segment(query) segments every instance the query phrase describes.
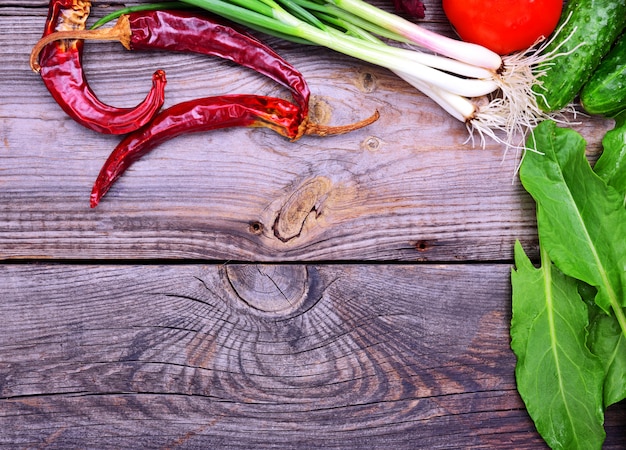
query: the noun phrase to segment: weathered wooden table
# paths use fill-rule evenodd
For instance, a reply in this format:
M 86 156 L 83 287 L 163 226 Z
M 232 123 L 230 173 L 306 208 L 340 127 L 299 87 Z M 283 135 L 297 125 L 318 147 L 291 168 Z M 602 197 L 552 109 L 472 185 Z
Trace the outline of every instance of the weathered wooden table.
M 544 448 L 514 386 L 515 357 L 509 348 L 510 288 L 513 243 L 518 238 L 531 255 L 537 256 L 534 204 L 514 176 L 519 156 L 490 141 L 484 149 L 466 144 L 467 131 L 424 96 L 386 70 L 319 48 L 305 48 L 270 38 L 265 39 L 305 74 L 312 88 L 314 117 L 322 123 L 340 124 L 360 119 L 378 109 L 382 118 L 372 126 L 347 135 L 324 138 L 306 137 L 293 144 L 266 130 L 234 129 L 184 136 L 168 142 L 135 164 L 117 183 L 96 209 L 89 208 L 89 192 L 101 165 L 120 139 L 84 130 L 62 112 L 28 64 L 29 50 L 41 35 L 48 5 L 45 0 L 0 3 L 0 288 L 0 445 L 7 448 L 451 448 Z M 229 93 L 287 94 L 266 79 L 222 60 L 183 54 L 125 52 L 118 44 L 87 44 L 84 63 L 94 91 L 109 104 L 132 106 L 144 98 L 155 66 L 168 71 L 167 106 L 196 97 Z M 607 448 L 624 448 L 626 408 L 619 404 L 606 412 Z M 588 139 L 590 159 L 598 155 L 602 135 L 613 123 L 587 117 L 576 128 Z M 450 34 L 438 1 L 428 1 L 426 27 Z M 94 1 L 92 16 L 100 17 L 121 4 Z

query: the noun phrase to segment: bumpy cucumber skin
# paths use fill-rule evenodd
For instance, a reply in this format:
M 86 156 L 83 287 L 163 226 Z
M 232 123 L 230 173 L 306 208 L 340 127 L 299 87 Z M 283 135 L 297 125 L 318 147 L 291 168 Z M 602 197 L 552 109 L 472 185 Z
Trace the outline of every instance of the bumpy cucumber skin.
M 608 117 L 613 117 L 623 110 L 626 110 L 626 34 L 623 34 L 617 41 L 614 46 L 601 62 L 583 88 L 580 94 L 580 100 L 584 110 L 590 114 L 602 115 Z
M 548 54 L 562 44 L 557 53 L 565 54 L 538 66 L 538 70 L 547 69 L 546 75 L 540 77 L 533 89 L 536 94 L 539 107 L 546 112 L 558 111 L 573 102 L 583 86 L 626 26 L 626 0 L 571 0 L 565 5 L 557 30 L 566 22 L 560 33 L 546 48 L 543 54 Z M 572 50 L 582 44 L 576 51 Z M 571 34 L 570 38 L 563 42 Z

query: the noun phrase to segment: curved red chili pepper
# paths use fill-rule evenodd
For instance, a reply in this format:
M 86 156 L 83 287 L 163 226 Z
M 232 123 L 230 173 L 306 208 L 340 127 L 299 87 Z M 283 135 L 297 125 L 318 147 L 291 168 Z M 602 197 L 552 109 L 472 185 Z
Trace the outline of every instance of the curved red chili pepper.
M 185 133 L 206 131 L 230 127 L 266 127 L 294 141 L 305 135 L 316 135 L 323 136 L 347 133 L 371 124 L 380 117 L 377 111 L 367 119 L 343 126 L 328 126 L 310 123 L 308 118 L 300 119 L 300 108 L 287 100 L 264 96 L 239 94 L 203 98 L 180 103 L 160 112 L 149 125 L 126 136 L 113 151 L 103 166 L 94 184 L 90 199 L 91 208 L 95 207 L 113 184 L 131 164 L 163 142 Z
M 53 42 L 45 46 L 39 57 L 40 73 L 46 87 L 63 110 L 78 123 L 92 130 L 109 134 L 124 134 L 135 130 L 146 124 L 161 108 L 164 102 L 164 91 L 166 82 L 165 73 L 161 70 L 157 70 L 152 77 L 153 81 L 151 90 L 142 102 L 133 108 L 119 108 L 108 105 L 100 101 L 89 86 L 82 67 L 83 40 L 63 40 Z M 83 29 L 87 17 L 90 11 L 91 2 L 83 0 L 51 0 L 43 36 L 59 31 Z
M 172 10 L 157 10 L 155 11 L 138 11 L 122 15 L 114 27 L 91 30 L 83 30 L 66 33 L 50 33 L 35 46 L 31 55 L 31 65 L 37 70 L 36 60 L 38 51 L 48 40 L 73 39 L 113 40 L 121 42 L 128 50 L 162 50 L 218 56 L 254 70 L 268 77 L 289 89 L 295 101 L 300 107 L 300 118 L 308 117 L 310 92 L 308 85 L 300 72 L 268 46 L 244 31 L 235 28 L 223 20 L 206 14 Z
M 128 14 L 130 27 L 130 38 L 129 47 L 133 50 L 164 50 L 218 56 L 254 70 L 290 89 L 295 102 L 300 106 L 302 118 L 307 117 L 308 113 L 310 92 L 306 81 L 300 72 L 268 46 L 253 36 L 225 21 L 216 17 L 191 11 L 158 10 L 154 11 L 139 11 Z
M 264 96 L 240 94 L 204 98 L 181 103 L 164 110 L 156 116 L 149 125 L 126 136 L 113 151 L 102 168 L 94 185 L 90 199 L 91 208 L 95 207 L 113 184 L 131 164 L 163 142 L 185 133 L 206 131 L 230 127 L 264 127 L 269 128 L 286 137 L 296 139 L 301 133 L 300 109 L 292 103 L 282 99 Z

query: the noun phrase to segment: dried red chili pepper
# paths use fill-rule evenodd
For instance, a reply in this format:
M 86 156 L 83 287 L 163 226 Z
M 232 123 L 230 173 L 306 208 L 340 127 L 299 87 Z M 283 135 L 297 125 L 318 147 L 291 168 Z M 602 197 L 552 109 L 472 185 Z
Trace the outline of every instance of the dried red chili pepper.
M 165 50 L 218 56 L 254 70 L 290 89 L 295 102 L 300 106 L 302 117 L 308 116 L 308 105 L 310 94 L 308 86 L 302 74 L 293 66 L 268 46 L 251 35 L 222 19 L 205 14 L 186 11 L 176 11 L 158 10 L 129 13 L 130 40 L 129 47 L 133 50 Z
M 119 41 L 128 50 L 164 50 L 218 56 L 254 70 L 290 89 L 295 102 L 299 105 L 302 119 L 307 116 L 310 93 L 307 83 L 301 73 L 268 46 L 249 34 L 236 28 L 225 21 L 209 15 L 187 11 L 164 10 L 131 12 L 120 16 L 114 27 L 70 32 L 62 32 L 46 36 L 36 45 L 31 54 L 31 67 L 37 68 L 36 57 L 40 47 L 53 40 L 70 38 L 79 39 L 108 40 Z
M 93 209 L 113 184 L 131 164 L 165 141 L 188 132 L 198 132 L 230 127 L 267 127 L 285 136 L 297 133 L 298 123 L 296 119 L 299 113 L 298 107 L 285 100 L 253 95 L 226 95 L 217 97 L 210 97 L 184 102 L 173 106 L 163 111 L 155 117 L 149 126 L 128 135 L 121 141 L 107 159 L 98 176 L 91 193 L 90 204 Z
M 159 70 L 154 73 L 151 90 L 142 102 L 133 108 L 119 108 L 108 105 L 100 101 L 89 86 L 82 65 L 83 41 L 74 39 L 54 41 L 41 49 L 41 54 L 36 64 L 30 64 L 40 73 L 45 85 L 56 101 L 66 113 L 76 121 L 89 129 L 108 134 L 124 134 L 135 130 L 146 124 L 162 107 L 164 100 L 164 90 L 166 82 L 165 73 Z M 84 0 L 51 0 L 43 36 L 47 36 L 60 31 L 78 31 L 84 29 L 86 20 L 90 12 L 91 2 Z
M 163 142 L 185 133 L 206 131 L 230 127 L 265 127 L 295 141 L 304 135 L 324 135 L 346 133 L 365 126 L 377 120 L 379 116 L 377 112 L 368 119 L 345 126 L 326 126 L 310 123 L 307 119 L 301 120 L 301 109 L 292 103 L 283 99 L 265 96 L 240 94 L 204 98 L 181 103 L 160 112 L 149 125 L 126 136 L 113 151 L 102 168 L 93 187 L 90 199 L 90 207 L 95 207 L 113 184 L 131 164 Z

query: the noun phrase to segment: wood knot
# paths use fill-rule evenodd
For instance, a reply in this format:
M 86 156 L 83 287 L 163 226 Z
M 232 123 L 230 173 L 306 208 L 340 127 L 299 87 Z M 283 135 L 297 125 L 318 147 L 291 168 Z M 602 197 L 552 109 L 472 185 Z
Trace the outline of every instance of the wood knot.
M 381 140 L 376 137 L 372 136 L 370 136 L 363 141 L 361 145 L 362 148 L 369 151 L 374 152 L 380 149 L 382 145 L 382 144 Z
M 304 228 L 308 218 L 312 216 L 316 219 L 322 212 L 322 205 L 327 198 L 332 187 L 332 183 L 328 178 L 322 177 L 317 177 L 307 181 L 298 187 L 289 197 L 280 209 L 275 220 L 273 227 L 274 234 L 280 241 L 287 242 L 299 236 Z
M 426 240 L 419 240 L 415 243 L 415 247 L 418 252 L 426 252 L 433 248 L 434 244 L 433 242 Z
M 276 314 L 286 314 L 296 309 L 302 304 L 308 293 L 308 274 L 306 266 L 300 265 L 263 265 L 237 264 L 226 266 L 226 275 L 231 286 L 239 299 L 247 305 L 257 311 Z
M 377 77 L 373 74 L 369 72 L 364 72 L 360 74 L 359 79 L 357 86 L 361 91 L 366 93 L 370 93 L 376 90 L 378 82 Z
M 317 96 L 312 96 L 310 104 L 309 117 L 310 121 L 315 123 L 324 125 L 330 123 L 332 115 L 332 109 L 328 103 L 321 98 Z
M 262 223 L 258 221 L 254 221 L 249 223 L 248 229 L 250 233 L 256 235 L 260 235 L 263 233 L 264 227 Z

